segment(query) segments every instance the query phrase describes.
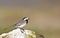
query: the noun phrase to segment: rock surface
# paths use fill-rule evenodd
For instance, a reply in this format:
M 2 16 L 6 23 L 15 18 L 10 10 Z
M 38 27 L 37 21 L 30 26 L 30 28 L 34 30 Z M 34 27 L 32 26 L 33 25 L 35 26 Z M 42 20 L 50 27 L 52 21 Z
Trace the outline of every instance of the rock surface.
M 0 35 L 0 38 L 36 38 L 36 36 L 35 32 L 34 32 L 30 30 L 24 30 L 24 32 L 22 34 L 21 29 L 17 28 L 17 29 L 11 31 L 7 33 L 4 33 Z

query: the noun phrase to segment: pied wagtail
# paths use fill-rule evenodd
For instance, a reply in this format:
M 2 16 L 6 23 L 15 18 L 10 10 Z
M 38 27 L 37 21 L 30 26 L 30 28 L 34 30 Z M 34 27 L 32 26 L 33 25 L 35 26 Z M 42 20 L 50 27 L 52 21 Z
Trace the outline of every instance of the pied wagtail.
M 24 31 L 23 27 L 27 24 L 28 24 L 28 22 L 29 18 L 27 17 L 23 17 L 22 20 L 13 25 L 12 25 L 8 27 L 18 28 L 22 30 L 23 31 Z M 6 29 L 7 29 L 7 28 L 6 27 Z
M 28 17 L 24 17 L 23 19 L 22 17 L 22 20 L 15 24 L 14 23 L 15 28 L 20 28 L 22 33 L 24 31 L 23 27 L 27 24 L 28 24 L 29 17 L 28 19 Z
M 24 17 L 23 19 L 22 17 L 22 20 L 15 24 L 15 27 L 18 28 L 22 28 L 27 24 L 28 24 L 29 17 L 28 19 L 28 17 Z

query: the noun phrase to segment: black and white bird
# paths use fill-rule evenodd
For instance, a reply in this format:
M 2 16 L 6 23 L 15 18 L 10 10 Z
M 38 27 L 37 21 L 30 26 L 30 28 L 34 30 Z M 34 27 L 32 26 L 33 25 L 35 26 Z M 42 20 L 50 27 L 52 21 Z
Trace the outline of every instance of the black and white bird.
M 21 29 L 22 34 L 24 31 L 23 27 L 27 24 L 28 24 L 28 22 L 29 18 L 27 17 L 23 17 L 25 18 L 21 18 L 23 19 L 14 25 L 16 29 L 17 28 Z
M 15 24 L 15 27 L 18 28 L 22 28 L 27 24 L 28 24 L 29 17 L 28 19 L 28 17 L 24 17 L 23 19 L 22 17 L 22 20 Z
M 25 30 L 23 28 L 27 23 L 28 25 L 28 22 L 29 18 L 27 17 L 23 17 L 22 20 L 13 25 L 12 25 L 7 28 L 12 27 L 14 28 L 12 29 L 17 28 L 19 28 L 23 30 Z M 6 27 L 5 29 L 7 29 Z

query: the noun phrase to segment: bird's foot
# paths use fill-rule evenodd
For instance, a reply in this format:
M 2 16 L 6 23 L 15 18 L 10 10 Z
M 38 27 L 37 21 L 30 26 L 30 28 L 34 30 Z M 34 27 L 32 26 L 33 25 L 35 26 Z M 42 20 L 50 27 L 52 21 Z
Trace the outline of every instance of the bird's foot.
M 24 32 L 24 29 L 22 28 L 20 28 L 22 33 Z

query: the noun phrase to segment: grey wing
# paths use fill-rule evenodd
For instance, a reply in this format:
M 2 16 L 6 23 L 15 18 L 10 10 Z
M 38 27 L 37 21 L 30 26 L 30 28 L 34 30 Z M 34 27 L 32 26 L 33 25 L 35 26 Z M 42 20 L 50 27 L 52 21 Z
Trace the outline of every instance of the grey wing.
M 18 26 L 22 25 L 26 23 L 27 22 L 23 20 L 21 21 L 17 23 L 16 22 L 16 26 Z

